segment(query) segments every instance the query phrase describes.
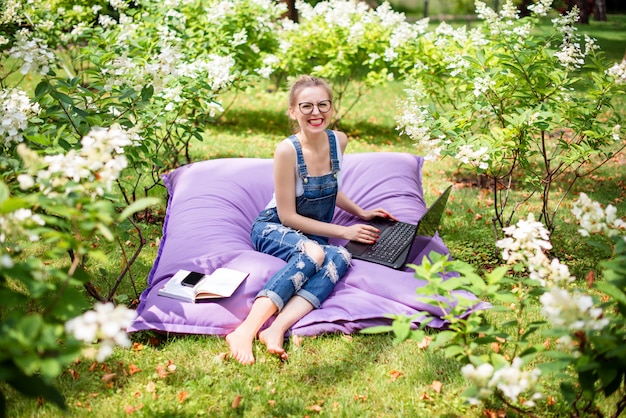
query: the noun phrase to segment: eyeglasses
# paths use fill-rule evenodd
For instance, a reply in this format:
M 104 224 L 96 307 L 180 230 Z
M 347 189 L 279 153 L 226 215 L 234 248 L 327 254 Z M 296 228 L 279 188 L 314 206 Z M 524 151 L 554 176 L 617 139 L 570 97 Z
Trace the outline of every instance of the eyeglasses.
M 331 100 L 323 100 L 315 104 L 308 102 L 303 102 L 298 104 L 299 110 L 305 115 L 310 115 L 313 111 L 316 105 L 320 113 L 326 113 L 330 111 L 332 106 Z

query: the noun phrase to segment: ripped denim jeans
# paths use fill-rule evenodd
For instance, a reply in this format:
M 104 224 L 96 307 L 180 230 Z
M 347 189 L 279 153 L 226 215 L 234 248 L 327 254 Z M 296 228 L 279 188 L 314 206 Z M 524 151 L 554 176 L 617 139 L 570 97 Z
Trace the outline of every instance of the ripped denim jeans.
M 267 209 L 261 213 L 252 226 L 251 235 L 252 241 L 256 250 L 283 259 L 287 264 L 277 271 L 256 297 L 268 297 L 277 307 L 280 312 L 288 300 L 297 295 L 305 299 L 316 308 L 320 307 L 322 303 L 330 294 L 339 280 L 347 271 L 350 266 L 351 258 L 349 252 L 342 247 L 330 245 L 319 237 L 311 237 L 281 224 L 278 219 L 275 209 Z M 312 241 L 320 245 L 325 253 L 324 263 L 320 267 L 313 259 L 304 252 L 304 245 L 305 241 Z

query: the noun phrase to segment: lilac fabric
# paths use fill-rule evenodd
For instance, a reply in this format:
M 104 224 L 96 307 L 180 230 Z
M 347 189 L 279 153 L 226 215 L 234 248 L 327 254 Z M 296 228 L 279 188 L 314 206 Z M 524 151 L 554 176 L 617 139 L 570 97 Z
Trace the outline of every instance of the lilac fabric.
M 273 190 L 272 159 L 234 158 L 203 161 L 178 168 L 163 177 L 170 196 L 159 250 L 137 310 L 138 317 L 127 331 L 153 330 L 173 333 L 226 335 L 242 322 L 249 310 L 257 293 L 274 272 L 284 264 L 282 260 L 253 250 L 249 236 L 252 221 L 271 198 Z M 427 315 L 437 317 L 429 326 L 437 328 L 445 325 L 433 307 L 417 301 L 416 288 L 424 283 L 414 278 L 413 271 L 400 271 L 354 259 L 351 268 L 320 308 L 309 313 L 292 327 L 291 333 L 308 336 L 329 332 L 352 333 L 371 326 L 391 323 L 386 314 Z M 384 207 L 405 222 L 417 222 L 425 212 L 421 173 L 423 161 L 421 157 L 403 153 L 366 153 L 344 155 L 342 190 L 363 208 Z M 209 273 L 219 267 L 227 267 L 248 272 L 249 276 L 232 297 L 211 302 L 194 304 L 158 296 L 157 291 L 179 268 Z M 410 261 L 417 264 L 431 251 L 447 254 L 448 250 L 438 235 L 431 238 L 417 237 L 417 255 Z M 358 222 L 352 215 L 337 209 L 333 222 L 346 225 Z M 335 238 L 332 243 L 341 244 L 346 242 Z

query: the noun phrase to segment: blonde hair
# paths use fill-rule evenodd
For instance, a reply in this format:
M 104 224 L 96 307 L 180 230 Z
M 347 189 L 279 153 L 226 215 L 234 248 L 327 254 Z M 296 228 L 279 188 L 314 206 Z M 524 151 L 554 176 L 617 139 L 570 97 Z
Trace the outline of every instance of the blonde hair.
M 289 97 L 289 109 L 287 113 L 289 116 L 289 110 L 294 108 L 298 105 L 296 102 L 298 94 L 304 89 L 310 87 L 321 87 L 326 90 L 332 103 L 333 100 L 333 94 L 331 89 L 329 85 L 322 79 L 317 77 L 306 75 L 302 75 L 295 80 L 290 88 L 288 99 Z M 298 129 L 298 124 L 292 120 L 292 127 L 295 133 Z

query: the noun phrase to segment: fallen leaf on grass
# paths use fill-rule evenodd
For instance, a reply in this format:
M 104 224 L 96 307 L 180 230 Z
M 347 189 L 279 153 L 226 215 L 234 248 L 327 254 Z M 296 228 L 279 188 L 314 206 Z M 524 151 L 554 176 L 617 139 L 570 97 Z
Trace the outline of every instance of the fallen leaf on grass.
M 506 413 L 504 410 L 500 410 L 484 409 L 482 413 L 483 416 L 489 418 L 506 418 Z
M 357 401 L 365 401 L 367 400 L 367 396 L 365 395 L 355 394 L 354 396 L 354 400 Z
M 158 376 L 158 377 L 163 379 L 167 377 L 169 374 L 164 365 L 157 365 L 156 368 L 156 372 Z
M 238 408 L 242 400 L 242 396 L 240 395 L 236 395 L 232 402 L 231 407 L 233 409 L 234 409 Z
M 430 344 L 432 341 L 432 337 L 426 336 L 418 343 L 418 348 L 423 349 L 427 348 Z
M 150 393 L 152 393 L 156 392 L 156 386 L 154 382 L 151 381 L 146 384 L 146 391 Z
M 181 403 L 185 401 L 189 396 L 189 395 L 186 391 L 182 391 L 178 393 L 177 398 L 179 403 Z
M 403 373 L 400 371 L 396 370 L 392 370 L 390 373 L 391 377 L 391 381 L 394 381 L 398 379 L 398 378 L 403 376 Z
M 102 376 L 101 380 L 106 383 L 112 382 L 115 378 L 116 377 L 116 373 L 107 373 Z
M 136 373 L 142 371 L 137 366 L 133 364 L 129 364 L 128 369 L 129 369 L 128 372 L 131 376 L 132 375 Z
M 593 271 L 589 271 L 586 277 L 586 281 L 588 286 L 588 288 L 592 288 L 594 283 L 594 273 Z
M 433 381 L 430 387 L 437 393 L 441 393 L 442 387 L 443 386 L 441 382 L 437 380 L 436 380 L 434 381 Z
M 428 400 L 430 401 L 435 400 L 429 395 L 428 394 L 428 393 L 424 391 L 421 397 L 422 400 Z
M 167 365 L 167 369 L 170 373 L 174 373 L 176 371 L 177 367 L 173 362 L 174 361 L 168 360 Z
M 229 355 L 229 353 L 227 352 L 222 352 L 213 357 L 213 361 L 218 364 L 223 363 L 228 359 Z
M 133 351 L 142 351 L 144 349 L 144 345 L 138 342 L 134 342 L 136 343 L 133 343 L 132 348 Z
M 274 400 L 268 400 L 268 405 L 269 403 L 270 407 L 274 408 L 275 406 L 276 401 Z
M 79 377 L 79 373 L 75 370 L 70 368 L 69 370 L 68 368 L 68 372 L 71 376 L 73 380 L 77 380 Z
M 311 410 L 317 412 L 321 412 L 322 410 L 322 406 L 318 405 L 313 405 L 306 408 L 307 410 Z

